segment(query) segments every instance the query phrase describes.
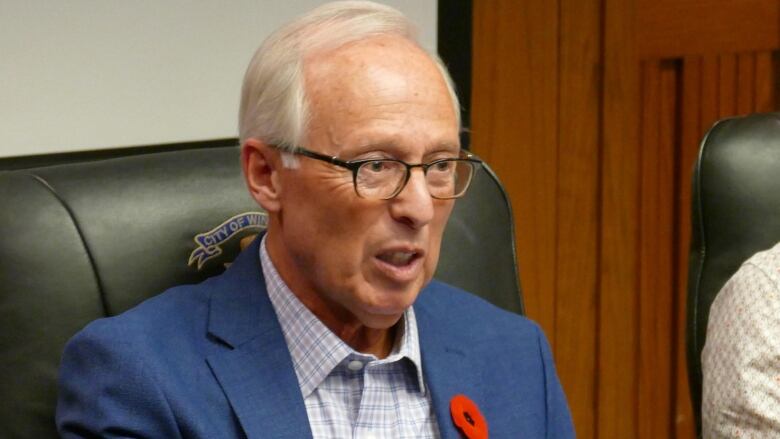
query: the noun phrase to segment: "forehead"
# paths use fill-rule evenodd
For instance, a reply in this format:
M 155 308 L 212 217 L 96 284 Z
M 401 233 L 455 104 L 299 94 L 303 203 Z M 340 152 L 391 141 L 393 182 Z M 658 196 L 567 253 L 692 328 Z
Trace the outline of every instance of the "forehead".
M 356 137 L 369 137 L 392 138 L 403 144 L 404 138 L 413 137 L 419 142 L 457 144 L 458 131 L 457 120 L 452 100 L 443 77 L 433 60 L 414 43 L 399 37 L 376 37 L 347 45 L 332 51 L 320 53 L 307 58 L 304 69 L 310 116 L 309 127 L 309 140 L 321 140 L 324 135 L 335 145 L 352 145 Z

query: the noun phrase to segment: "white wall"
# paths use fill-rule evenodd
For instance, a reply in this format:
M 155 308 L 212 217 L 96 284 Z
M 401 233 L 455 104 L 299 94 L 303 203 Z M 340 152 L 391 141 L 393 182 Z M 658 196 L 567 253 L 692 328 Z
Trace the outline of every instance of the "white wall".
M 248 61 L 264 37 L 282 23 L 324 1 L 320 0 L 233 0 L 229 1 L 145 0 L 79 0 L 57 1 L 31 0 L 0 0 L 0 157 L 221 138 L 237 136 L 236 122 L 241 80 Z M 423 44 L 430 48 L 436 48 L 436 0 L 381 0 L 402 10 L 419 25 Z

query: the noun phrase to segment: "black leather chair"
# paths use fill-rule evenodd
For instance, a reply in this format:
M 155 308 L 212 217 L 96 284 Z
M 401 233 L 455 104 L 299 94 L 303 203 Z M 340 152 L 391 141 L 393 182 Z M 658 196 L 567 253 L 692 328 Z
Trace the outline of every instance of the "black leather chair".
M 222 246 L 222 253 L 206 261 L 198 270 L 196 235 L 212 230 L 236 214 L 261 211 L 247 193 L 240 175 L 238 148 L 234 146 L 145 154 L 94 161 L 95 156 L 86 155 L 87 162 L 78 163 L 78 156 L 67 155 L 64 165 L 18 169 L 31 160 L 0 163 L 0 203 L 0 394 L 0 438 L 56 438 L 53 418 L 56 399 L 57 369 L 63 345 L 72 335 L 93 319 L 114 315 L 171 286 L 200 281 L 219 272 L 237 254 L 242 231 Z M 507 309 L 523 313 L 515 258 L 511 211 L 506 194 L 490 169 L 479 171 L 467 196 L 458 201 L 446 231 L 437 277 L 474 292 Z
M 771 247 L 780 240 L 780 112 L 722 120 L 713 126 L 703 140 L 694 172 L 692 202 L 692 240 L 689 261 L 687 332 L 688 370 L 691 394 L 697 421 L 697 431 L 701 434 L 701 405 L 702 377 L 700 356 L 705 342 L 709 308 L 718 292 L 744 261 L 757 252 Z

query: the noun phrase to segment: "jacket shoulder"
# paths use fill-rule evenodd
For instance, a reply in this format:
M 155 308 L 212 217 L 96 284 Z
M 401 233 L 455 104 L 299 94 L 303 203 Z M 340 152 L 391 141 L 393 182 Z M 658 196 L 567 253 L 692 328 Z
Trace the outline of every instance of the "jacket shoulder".
M 89 340 L 94 343 L 102 341 L 108 344 L 116 344 L 118 340 L 124 340 L 127 344 L 136 341 L 144 345 L 151 343 L 180 342 L 183 335 L 204 334 L 208 315 L 208 305 L 210 293 L 207 281 L 201 284 L 176 286 L 148 299 L 133 307 L 115 316 L 100 318 L 89 323 L 73 337 L 68 344 Z
M 542 344 L 546 342 L 542 331 L 538 324 L 525 317 L 498 307 L 482 298 L 458 288 L 438 281 L 433 281 L 423 290 L 414 306 L 418 319 L 426 319 L 431 327 L 446 328 L 449 333 L 463 341 L 479 345 L 497 352 L 508 349 L 518 352 L 538 354 Z
M 436 318 L 444 320 L 444 323 L 451 323 L 463 328 L 478 327 L 480 331 L 492 332 L 491 329 L 501 333 L 507 330 L 519 331 L 535 336 L 539 329 L 537 324 L 531 320 L 523 316 L 501 308 L 480 297 L 454 286 L 438 281 L 432 281 L 423 291 L 415 304 L 415 309 L 421 308 L 433 314 Z

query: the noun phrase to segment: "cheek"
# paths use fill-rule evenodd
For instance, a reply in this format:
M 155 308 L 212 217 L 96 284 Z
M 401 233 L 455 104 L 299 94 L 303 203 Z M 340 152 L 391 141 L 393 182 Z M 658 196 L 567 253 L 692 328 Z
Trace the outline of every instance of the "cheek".
M 294 228 L 296 233 L 302 232 L 320 239 L 336 241 L 348 233 L 350 225 L 348 219 L 352 215 L 350 203 L 355 196 L 351 181 L 342 176 L 327 172 L 315 173 L 309 170 L 294 174 L 286 181 L 282 208 L 287 226 Z
M 328 267 L 333 275 L 351 277 L 365 258 L 373 232 L 381 221 L 381 210 L 355 195 L 350 181 L 350 185 L 335 188 L 323 185 L 316 187 L 310 187 L 308 192 L 298 194 L 298 203 L 292 203 L 285 215 L 287 233 L 307 247 L 309 254 L 314 255 L 316 260 L 311 262 L 320 267 Z M 293 211 L 295 204 L 299 209 Z

